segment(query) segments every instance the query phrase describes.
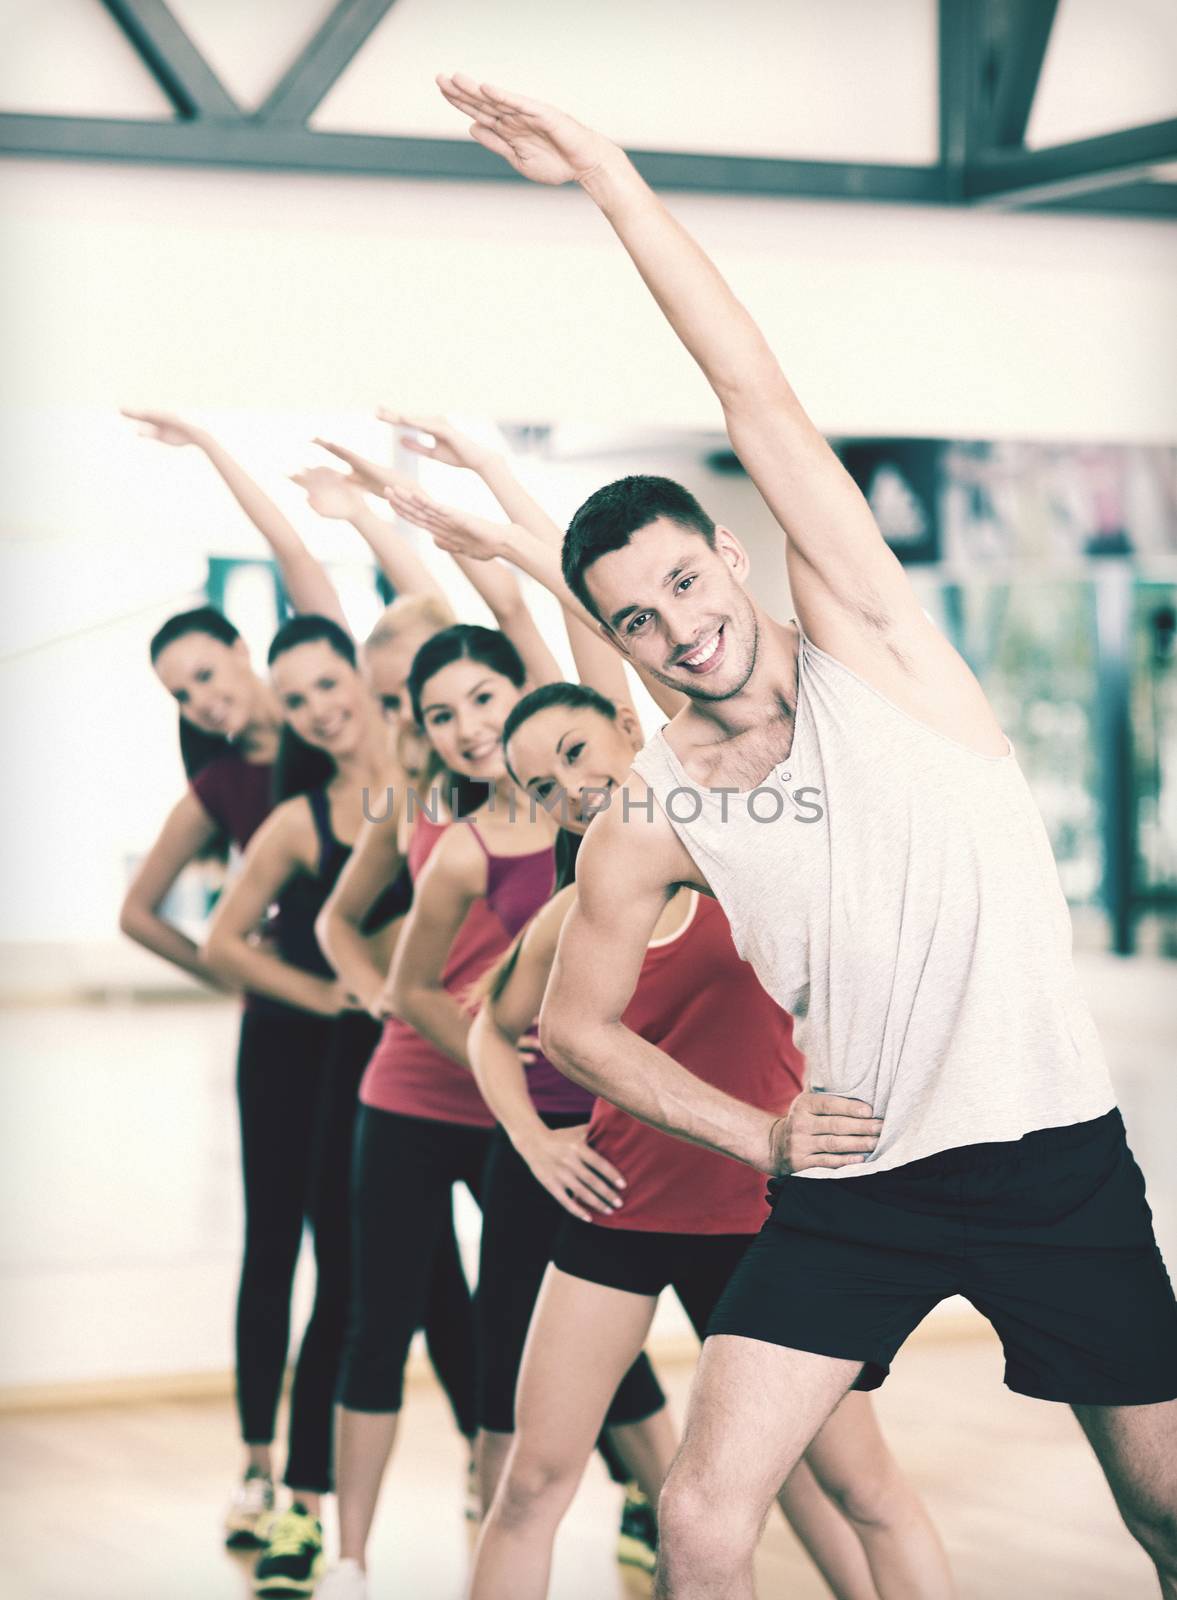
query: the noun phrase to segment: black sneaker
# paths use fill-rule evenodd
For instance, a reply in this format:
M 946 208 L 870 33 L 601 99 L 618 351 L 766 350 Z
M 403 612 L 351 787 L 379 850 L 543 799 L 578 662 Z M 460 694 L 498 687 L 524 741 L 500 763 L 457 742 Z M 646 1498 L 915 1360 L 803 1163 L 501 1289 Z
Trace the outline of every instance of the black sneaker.
M 287 1511 L 274 1517 L 267 1529 L 268 1543 L 256 1562 L 253 1584 L 255 1595 L 262 1597 L 310 1596 L 323 1567 L 323 1540 L 321 1523 L 296 1501 Z
M 619 1563 L 636 1567 L 648 1573 L 654 1572 L 657 1559 L 657 1523 L 655 1509 L 634 1482 L 630 1482 L 626 1487 L 617 1547 L 617 1559 Z

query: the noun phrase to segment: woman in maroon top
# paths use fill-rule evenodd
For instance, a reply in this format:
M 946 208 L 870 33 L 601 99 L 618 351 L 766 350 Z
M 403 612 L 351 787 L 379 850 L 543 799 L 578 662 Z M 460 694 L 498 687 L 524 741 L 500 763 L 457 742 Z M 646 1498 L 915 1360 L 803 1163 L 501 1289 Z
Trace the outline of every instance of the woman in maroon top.
M 470 1600 L 540 1600 L 546 1594 L 553 1539 L 580 1478 L 612 1388 L 645 1339 L 661 1290 L 673 1286 L 700 1339 L 731 1273 L 768 1214 L 762 1174 L 650 1128 L 599 1100 L 578 1151 L 560 1149 L 527 1109 L 514 1041 L 533 1025 L 575 890 L 571 885 L 546 906 L 527 932 L 508 982 L 475 1031 L 480 1079 L 523 1158 L 567 1213 L 530 1331 L 517 1397 L 517 1442 L 479 1541 Z M 750 1103 L 784 1113 L 802 1085 L 803 1063 L 792 1037 L 792 1019 L 772 1001 L 737 954 L 723 913 L 692 889 L 679 889 L 662 913 L 624 1020 L 633 1031 L 675 1054 L 691 1071 Z M 943 1552 L 923 1508 L 885 1446 L 865 1395 L 848 1396 L 781 1491 L 781 1506 L 839 1600 L 940 1596 L 952 1592 Z M 503 729 L 508 763 L 523 789 L 559 811 L 565 828 L 583 834 L 604 797 L 622 785 L 642 737 L 635 717 L 579 686 L 558 685 L 526 697 Z
M 272 1438 L 289 1337 L 291 1295 L 307 1200 L 318 1084 L 334 1035 L 329 1016 L 343 1004 L 341 984 L 331 1006 L 317 1002 L 314 1014 L 261 993 L 247 993 L 238 1054 L 237 1082 L 241 1127 L 246 1230 L 237 1312 L 237 1393 L 247 1469 L 226 1514 L 229 1543 L 256 1546 L 259 1521 L 273 1506 Z M 126 893 L 119 924 L 127 936 L 209 985 L 222 987 L 193 940 L 161 914 L 161 905 L 178 877 L 193 861 L 231 842 L 242 852 L 273 809 L 274 766 L 284 719 L 273 688 L 252 669 L 244 641 L 222 613 L 206 605 L 170 618 L 151 640 L 152 667 L 179 707 L 181 751 L 190 786 L 174 807 Z M 367 508 L 362 494 L 331 469 L 319 469 L 302 483 L 316 512 L 349 519 L 370 544 L 402 599 L 381 620 L 362 661 L 368 688 L 382 705 L 402 686 L 406 606 L 419 606 L 413 648 L 448 622 L 441 590 L 409 546 Z M 279 509 L 210 434 L 172 415 L 133 413 L 157 442 L 201 450 L 269 545 L 296 610 L 343 619 L 335 587 Z M 474 1435 L 473 1331 L 468 1292 L 451 1228 L 443 1239 L 426 1315 L 428 1343 L 464 1434 Z M 331 1380 L 317 1380 L 319 1338 L 312 1337 L 293 1393 L 287 1477 L 294 1487 L 308 1494 L 326 1486 Z M 512 618 L 518 611 L 517 588 L 510 576 L 471 562 L 469 571 L 494 612 Z M 297 907 L 288 907 L 287 933 L 312 940 L 311 928 L 295 929 Z

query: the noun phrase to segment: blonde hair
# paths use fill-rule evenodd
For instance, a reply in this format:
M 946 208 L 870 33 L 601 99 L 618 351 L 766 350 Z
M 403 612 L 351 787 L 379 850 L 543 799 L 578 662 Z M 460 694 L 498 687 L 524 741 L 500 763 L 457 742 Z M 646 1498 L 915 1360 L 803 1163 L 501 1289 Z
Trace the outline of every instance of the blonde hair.
M 454 624 L 455 618 L 448 604 L 440 595 L 428 594 L 421 595 L 407 594 L 398 597 L 382 612 L 364 643 L 363 650 L 367 652 L 394 644 L 408 630 L 425 629 L 440 632 Z M 432 784 L 444 769 L 440 760 L 427 744 L 423 761 L 420 754 L 421 735 L 402 730 L 397 739 L 396 759 L 411 782 L 424 785 Z
M 439 595 L 400 595 L 381 614 L 364 643 L 364 648 L 368 650 L 395 643 L 403 632 L 410 628 L 427 627 L 440 631 L 453 625 L 456 619 L 447 602 Z

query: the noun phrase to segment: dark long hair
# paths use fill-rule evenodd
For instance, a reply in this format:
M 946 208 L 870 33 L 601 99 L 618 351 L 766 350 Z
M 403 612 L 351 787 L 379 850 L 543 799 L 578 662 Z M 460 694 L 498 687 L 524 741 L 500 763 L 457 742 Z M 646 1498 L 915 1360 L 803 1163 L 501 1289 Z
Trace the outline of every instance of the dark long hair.
M 335 761 L 324 751 L 302 739 L 288 723 L 284 722 L 275 765 L 274 784 L 275 803 L 310 792 L 325 785 L 336 775 Z M 280 656 L 304 644 L 322 641 L 354 670 L 357 659 L 354 640 L 340 624 L 325 616 L 310 614 L 295 617 L 282 626 L 272 640 L 267 653 L 267 665 L 271 667 Z
M 150 660 L 153 668 L 164 650 L 178 639 L 197 633 L 206 635 L 229 647 L 238 642 L 240 634 L 233 624 L 220 612 L 209 606 L 203 606 L 173 615 L 153 635 L 149 644 Z M 182 712 L 179 717 L 179 739 L 181 755 L 186 775 L 190 780 L 215 759 L 231 753 L 232 746 L 229 740 L 201 729 L 184 717 Z
M 558 682 L 541 686 L 522 698 L 512 710 L 504 724 L 503 745 L 506 750 L 510 739 L 522 724 L 538 713 L 554 705 L 592 710 L 614 723 L 618 714 L 615 703 L 587 684 L 569 682 Z M 558 831 L 554 849 L 555 873 L 552 899 L 575 880 L 575 867 L 583 835 L 562 827 Z M 485 976 L 480 991 L 486 1002 L 492 1004 L 500 998 L 516 966 L 530 920 L 516 937 L 499 962 Z M 519 782 L 508 760 L 507 767 L 513 779 Z
M 617 708 L 614 702 L 592 687 L 578 682 L 560 681 L 540 686 L 521 698 L 509 713 L 503 727 L 502 740 L 505 755 L 509 742 L 519 727 L 539 713 L 553 706 L 559 706 L 579 710 L 592 710 L 614 723 L 617 717 Z M 514 781 L 519 782 L 507 759 L 507 769 Z
M 504 633 L 477 625 L 457 624 L 443 630 L 422 645 L 414 657 L 408 680 L 408 689 L 416 723 L 422 725 L 422 692 L 428 680 L 448 665 L 465 658 L 474 661 L 507 678 L 516 688 L 522 688 L 526 678 L 526 669 L 518 652 Z

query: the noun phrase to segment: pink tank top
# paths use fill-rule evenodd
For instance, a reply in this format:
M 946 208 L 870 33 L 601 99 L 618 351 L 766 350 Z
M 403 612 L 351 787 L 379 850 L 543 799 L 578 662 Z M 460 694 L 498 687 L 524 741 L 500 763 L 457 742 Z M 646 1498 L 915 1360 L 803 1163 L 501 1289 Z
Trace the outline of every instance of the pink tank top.
M 360 1086 L 360 1101 L 372 1108 L 407 1116 L 490 1129 L 495 1119 L 483 1099 L 472 1074 L 398 1018 L 388 1019 Z M 549 848 L 517 857 L 488 855 L 488 893 L 471 907 L 452 944 L 442 975 L 442 987 L 472 1014 L 477 1007 L 468 1000 L 469 990 L 505 950 L 516 933 L 550 896 L 554 881 L 553 851 Z M 449 825 L 468 825 L 485 850 L 485 845 L 476 823 L 435 823 L 422 813 L 416 821 L 408 852 L 409 869 L 415 884 L 438 840 Z

